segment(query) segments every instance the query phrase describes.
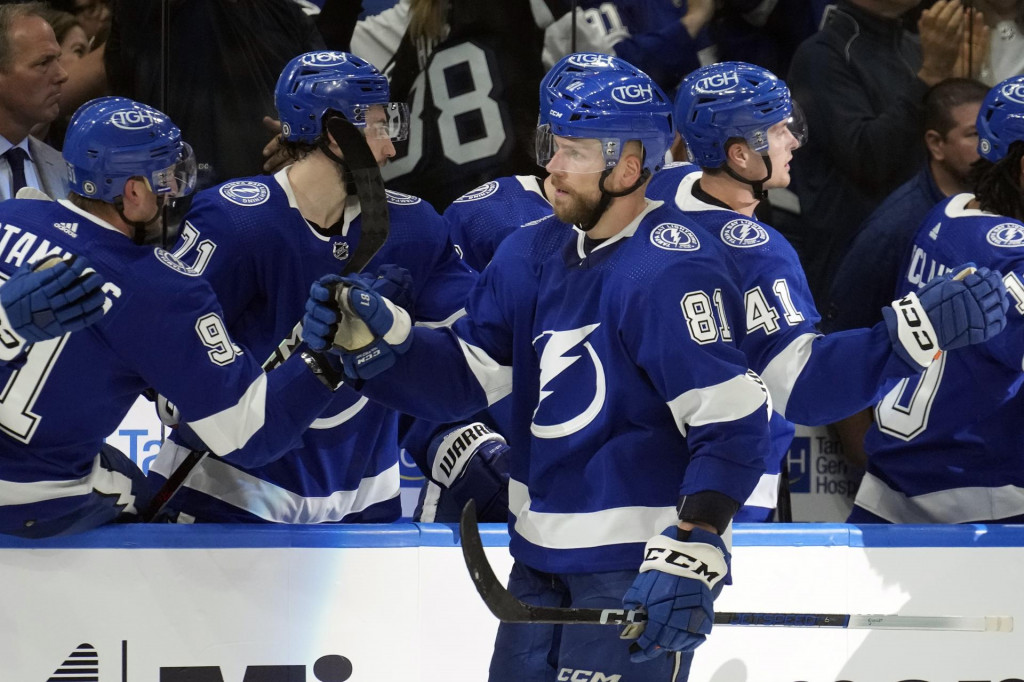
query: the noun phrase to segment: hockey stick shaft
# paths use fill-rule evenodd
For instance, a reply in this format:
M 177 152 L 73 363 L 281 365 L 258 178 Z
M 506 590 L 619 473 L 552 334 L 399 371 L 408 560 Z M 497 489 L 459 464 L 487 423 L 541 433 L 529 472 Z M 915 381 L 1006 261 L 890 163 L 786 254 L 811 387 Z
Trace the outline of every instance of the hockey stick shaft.
M 602 625 L 624 625 L 623 638 L 637 638 L 642 631 L 648 615 L 640 610 L 548 607 L 530 605 L 516 598 L 501 584 L 487 560 L 479 532 L 474 501 L 470 500 L 463 510 L 460 521 L 460 537 L 464 558 L 472 580 L 487 607 L 501 622 L 564 625 L 579 624 Z M 853 629 L 891 629 L 1008 632 L 1012 630 L 1013 617 L 962 617 L 797 613 L 716 612 L 714 624 L 731 626 L 826 627 Z

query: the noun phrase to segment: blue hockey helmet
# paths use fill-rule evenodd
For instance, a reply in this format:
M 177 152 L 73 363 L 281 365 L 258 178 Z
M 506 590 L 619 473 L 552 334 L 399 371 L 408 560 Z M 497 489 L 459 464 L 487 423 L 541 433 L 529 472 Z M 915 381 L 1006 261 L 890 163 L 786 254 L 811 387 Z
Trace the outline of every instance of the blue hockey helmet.
M 981 157 L 994 163 L 1005 157 L 1011 144 L 1016 141 L 1024 140 L 1024 75 L 1016 75 L 1005 80 L 993 87 L 983 100 L 976 122 L 976 126 L 979 137 L 978 151 Z
M 628 62 L 618 57 L 602 53 L 590 52 L 578 52 L 567 55 L 559 60 L 547 73 L 540 83 L 540 116 L 538 124 L 548 123 L 546 116 L 552 98 L 557 96 L 552 90 L 552 86 L 557 86 L 563 79 L 572 77 L 577 74 L 595 71 L 618 71 L 635 74 L 640 71 Z
M 755 152 L 766 154 L 769 145 L 767 130 L 781 121 L 788 121 L 790 130 L 802 146 L 807 138 L 806 123 L 799 108 L 792 99 L 788 87 L 771 72 L 761 67 L 743 62 L 721 62 L 696 69 L 684 78 L 678 89 L 674 108 L 676 124 L 695 163 L 701 167 L 717 168 L 726 162 L 726 144 L 729 139 L 742 137 Z
M 546 167 L 559 149 L 554 137 L 592 139 L 601 142 L 595 159 L 577 158 L 578 168 L 562 168 L 571 172 L 595 172 L 614 167 L 619 160 L 622 148 L 629 140 L 638 140 L 645 150 L 644 169 L 651 173 L 661 168 L 667 151 L 673 140 L 672 107 L 666 94 L 643 71 L 634 70 L 590 70 L 559 79 L 548 88 L 551 97 L 541 118 L 536 140 L 537 161 Z
M 375 106 L 381 107 L 385 114 L 384 120 L 374 123 L 373 134 L 395 140 L 404 140 L 408 133 L 408 110 L 406 104 L 390 102 L 388 79 L 372 64 L 350 53 L 337 51 L 315 51 L 296 56 L 286 65 L 278 79 L 275 90 L 275 103 L 282 126 L 282 135 L 288 141 L 310 143 L 316 142 L 323 131 L 323 117 L 328 110 L 338 112 L 351 124 L 360 128 L 366 128 L 368 110 Z
M 143 177 L 148 181 L 153 192 L 171 198 L 184 196 L 194 191 L 196 179 L 196 161 L 190 146 L 182 140 L 179 128 L 163 113 L 147 105 L 122 97 L 102 97 L 83 104 L 70 119 L 62 153 L 68 166 L 70 190 L 82 196 L 111 203 L 123 194 L 125 182 L 132 177 Z

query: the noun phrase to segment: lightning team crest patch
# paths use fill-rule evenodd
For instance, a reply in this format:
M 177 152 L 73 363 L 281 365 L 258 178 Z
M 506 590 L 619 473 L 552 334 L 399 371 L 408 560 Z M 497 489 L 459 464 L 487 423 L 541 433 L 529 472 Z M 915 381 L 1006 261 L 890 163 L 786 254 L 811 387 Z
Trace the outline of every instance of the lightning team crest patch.
M 739 248 L 750 248 L 767 243 L 770 237 L 764 227 L 755 222 L 745 219 L 735 219 L 723 226 L 720 234 L 722 241 L 731 246 Z
M 673 223 L 663 223 L 656 226 L 652 231 L 650 237 L 650 242 L 659 248 L 667 250 L 694 251 L 700 249 L 700 242 L 696 235 L 689 229 L 681 225 Z

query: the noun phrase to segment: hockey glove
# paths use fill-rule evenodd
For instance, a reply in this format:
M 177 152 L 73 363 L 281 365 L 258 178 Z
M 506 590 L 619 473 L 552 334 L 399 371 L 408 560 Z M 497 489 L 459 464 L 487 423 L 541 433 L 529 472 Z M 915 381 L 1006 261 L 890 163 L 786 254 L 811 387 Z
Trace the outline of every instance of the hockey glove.
M 949 350 L 972 344 L 985 342 L 1005 327 L 1008 302 L 1000 273 L 984 268 L 965 266 L 954 275 L 953 271 L 934 278 L 918 291 L 910 293 L 883 309 L 883 314 L 895 352 L 907 363 L 924 368 L 928 367 L 941 350 Z
M 72 256 L 61 258 L 55 256 L 38 263 L 22 265 L 0 288 L 0 313 L 6 321 L 2 326 L 12 330 L 29 344 L 59 337 L 81 329 L 95 322 L 103 316 L 105 297 L 101 289 L 105 280 L 92 269 L 84 258 Z
M 328 274 L 312 285 L 303 322 L 303 340 L 315 351 L 330 350 L 341 357 L 346 376 L 356 379 L 368 379 L 393 366 L 396 357 L 406 351 L 411 343 L 411 319 L 406 311 L 382 296 L 376 289 L 393 285 L 389 280 L 371 280 L 358 276 L 342 277 Z
M 698 528 L 685 532 L 673 526 L 648 541 L 638 576 L 624 597 L 623 604 L 628 609 L 644 608 L 648 615 L 647 625 L 631 649 L 631 661 L 638 662 L 652 659 L 666 652 L 692 651 L 703 642 L 711 630 L 714 618 L 713 600 L 717 597 L 730 570 L 730 555 L 720 535 Z
M 492 431 L 482 423 L 477 422 L 449 430 L 435 437 L 430 443 L 429 452 L 432 457 L 431 478 L 446 490 L 445 497 L 451 497 L 460 511 L 469 499 L 476 500 L 479 519 L 498 521 L 507 520 L 509 474 L 507 456 L 509 448 L 501 435 Z

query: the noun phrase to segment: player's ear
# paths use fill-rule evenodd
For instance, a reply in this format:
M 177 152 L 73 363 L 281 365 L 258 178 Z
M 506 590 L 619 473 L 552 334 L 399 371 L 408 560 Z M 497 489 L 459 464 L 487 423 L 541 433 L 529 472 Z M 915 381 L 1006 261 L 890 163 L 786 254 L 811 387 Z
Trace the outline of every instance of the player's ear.
M 941 134 L 934 130 L 927 130 L 925 133 L 925 143 L 931 157 L 937 160 L 943 160 L 944 156 L 941 145 L 944 140 Z
M 751 151 L 745 142 L 738 138 L 726 141 L 726 146 L 725 155 L 727 160 L 732 162 L 737 167 L 744 168 L 748 165 L 751 154 Z

